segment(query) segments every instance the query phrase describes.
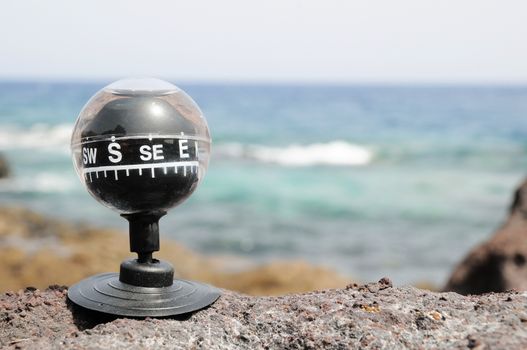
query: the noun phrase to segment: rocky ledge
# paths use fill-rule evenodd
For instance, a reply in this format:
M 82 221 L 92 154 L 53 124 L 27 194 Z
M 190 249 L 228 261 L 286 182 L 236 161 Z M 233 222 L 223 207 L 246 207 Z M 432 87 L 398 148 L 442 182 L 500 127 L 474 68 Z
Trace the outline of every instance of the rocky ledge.
M 387 278 L 375 283 L 359 286 L 354 284 L 342 289 L 335 289 L 276 297 L 254 297 L 223 290 L 223 296 L 209 308 L 185 317 L 157 319 L 128 319 L 99 314 L 78 308 L 67 301 L 65 287 L 51 287 L 41 292 L 33 288 L 0 295 L 0 346 L 10 348 L 47 349 L 121 348 L 134 349 L 172 349 L 176 348 L 195 349 L 340 349 L 355 348 L 372 349 L 423 348 L 446 349 L 525 349 L 527 345 L 527 294 L 515 292 L 474 296 L 464 296 L 454 293 L 437 293 L 409 287 L 394 288 Z

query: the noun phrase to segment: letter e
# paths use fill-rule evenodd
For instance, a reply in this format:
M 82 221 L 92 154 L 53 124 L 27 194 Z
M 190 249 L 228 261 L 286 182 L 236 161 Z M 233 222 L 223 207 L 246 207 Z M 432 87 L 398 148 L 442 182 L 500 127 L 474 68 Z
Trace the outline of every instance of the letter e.
M 160 160 L 164 159 L 163 152 L 163 145 L 161 144 L 157 144 L 153 146 L 153 159 L 156 160 Z
M 189 158 L 188 147 L 188 140 L 184 140 L 180 139 L 179 142 L 179 148 L 180 158 Z

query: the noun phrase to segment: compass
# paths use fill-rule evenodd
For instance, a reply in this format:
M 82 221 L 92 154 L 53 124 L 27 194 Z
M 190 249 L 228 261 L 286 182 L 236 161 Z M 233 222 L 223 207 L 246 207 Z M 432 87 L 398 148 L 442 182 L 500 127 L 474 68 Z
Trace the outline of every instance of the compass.
M 205 118 L 196 103 L 183 91 L 170 83 L 156 79 L 125 79 L 108 85 L 93 96 L 81 111 L 73 131 L 71 146 L 74 166 L 81 181 L 92 196 L 105 206 L 116 211 L 129 221 L 130 251 L 137 253 L 137 258 L 126 260 L 121 264 L 119 273 L 106 273 L 90 277 L 70 287 L 67 295 L 71 301 L 85 308 L 116 315 L 141 317 L 150 316 L 167 316 L 192 312 L 212 304 L 220 295 L 219 290 L 211 286 L 193 281 L 174 279 L 174 268 L 169 264 L 154 258 L 153 253 L 159 250 L 159 220 L 168 210 L 184 201 L 194 192 L 205 174 L 209 160 L 211 139 Z

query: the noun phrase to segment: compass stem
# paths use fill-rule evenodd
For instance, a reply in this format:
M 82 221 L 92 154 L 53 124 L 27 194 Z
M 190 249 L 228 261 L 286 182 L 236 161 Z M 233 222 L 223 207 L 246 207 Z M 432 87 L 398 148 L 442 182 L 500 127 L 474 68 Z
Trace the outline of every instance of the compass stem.
M 153 262 L 153 253 L 145 253 L 139 252 L 137 261 L 140 263 L 149 263 Z
M 130 251 L 138 253 L 138 262 L 143 263 L 147 263 L 152 261 L 152 253 L 160 250 L 159 237 L 159 219 L 167 213 L 164 211 L 155 211 L 153 212 L 125 214 L 120 215 L 129 221 Z

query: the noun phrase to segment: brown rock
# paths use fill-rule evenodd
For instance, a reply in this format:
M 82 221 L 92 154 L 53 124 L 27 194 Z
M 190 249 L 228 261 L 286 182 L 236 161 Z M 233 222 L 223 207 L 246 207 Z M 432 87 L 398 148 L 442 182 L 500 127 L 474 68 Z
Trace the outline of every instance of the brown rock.
M 0 294 L 0 348 L 43 349 L 359 349 L 527 349 L 527 328 L 524 321 L 527 310 L 526 295 L 512 292 L 468 297 L 453 293 L 437 293 L 409 287 L 395 288 L 384 282 L 361 286 L 276 297 L 253 297 L 224 290 L 222 296 L 212 306 L 191 315 L 159 319 L 125 319 L 84 310 L 67 302 L 65 288 L 56 286 L 43 291 L 27 289 L 18 293 Z
M 527 180 L 517 189 L 510 210 L 510 215 L 505 224 L 487 241 L 473 249 L 468 255 L 455 269 L 444 289 L 462 294 L 478 294 L 490 292 L 500 292 L 510 290 L 527 290 Z
M 99 229 L 82 225 L 73 225 L 39 215 L 25 209 L 13 208 L 0 208 L 0 291 L 15 290 L 31 285 L 42 288 L 50 284 L 70 285 L 93 274 L 105 272 L 117 272 L 122 260 L 132 256 L 129 249 L 127 233 L 106 229 Z M 161 251 L 155 256 L 173 263 L 179 277 L 207 282 L 220 287 L 255 295 L 276 295 L 288 293 L 301 292 L 317 289 L 343 287 L 351 281 L 326 268 L 309 265 L 305 262 L 293 261 L 274 262 L 260 267 L 247 266 L 233 270 L 232 266 L 224 266 L 222 259 L 203 256 L 189 250 L 173 241 L 162 239 Z

